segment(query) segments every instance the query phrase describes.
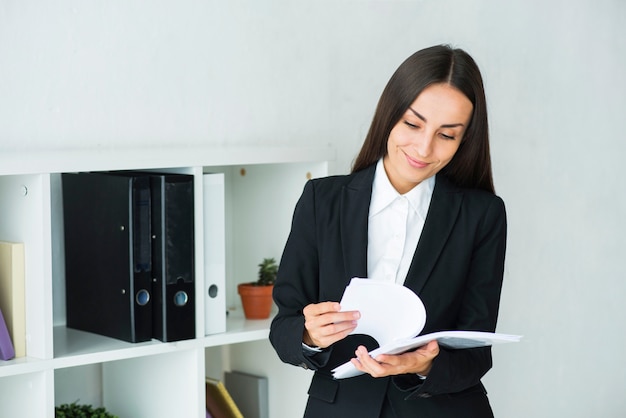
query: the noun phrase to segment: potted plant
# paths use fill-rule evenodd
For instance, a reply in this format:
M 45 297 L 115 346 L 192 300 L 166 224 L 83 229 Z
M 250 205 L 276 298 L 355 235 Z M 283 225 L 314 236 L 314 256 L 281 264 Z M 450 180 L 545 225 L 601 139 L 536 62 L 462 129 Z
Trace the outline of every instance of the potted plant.
M 90 405 L 80 405 L 75 402 L 68 404 L 64 404 L 55 407 L 55 418 L 117 418 L 117 416 L 110 414 L 102 407 L 95 408 Z
M 238 292 L 241 298 L 245 317 L 248 319 L 265 319 L 269 317 L 272 305 L 272 296 L 273 286 L 275 282 L 278 269 L 278 266 L 274 258 L 264 258 L 262 262 L 258 265 L 258 280 L 255 282 L 242 283 L 238 285 Z

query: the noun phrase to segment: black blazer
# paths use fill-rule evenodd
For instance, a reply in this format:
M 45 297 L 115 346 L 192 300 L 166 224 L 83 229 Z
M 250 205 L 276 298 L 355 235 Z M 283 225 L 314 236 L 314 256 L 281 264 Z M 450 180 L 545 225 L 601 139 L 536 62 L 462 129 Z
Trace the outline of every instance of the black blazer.
M 285 362 L 314 370 L 305 417 L 378 418 L 386 397 L 398 418 L 409 417 L 484 417 L 492 415 L 480 378 L 492 367 L 491 348 L 453 350 L 441 349 L 426 380 L 410 374 L 376 379 L 368 375 L 338 380 L 333 379 L 330 370 L 354 357 L 355 348 L 362 343 L 370 349 L 377 347 L 376 341 L 366 336 L 350 336 L 317 354 L 310 354 L 301 349 L 304 326 L 303 308 L 308 304 L 326 301 L 339 301 L 351 277 L 367 277 L 368 214 L 376 165 L 346 176 L 336 176 L 312 180 L 307 183 L 294 211 L 291 231 L 282 256 L 273 296 L 279 310 L 271 325 L 270 340 L 279 356 Z M 484 191 L 457 188 L 442 175 L 438 175 L 424 228 L 404 285 L 419 295 L 425 305 L 427 318 L 423 333 L 445 330 L 468 330 L 495 331 L 503 275 L 506 234 L 506 218 L 504 204 L 499 197 Z

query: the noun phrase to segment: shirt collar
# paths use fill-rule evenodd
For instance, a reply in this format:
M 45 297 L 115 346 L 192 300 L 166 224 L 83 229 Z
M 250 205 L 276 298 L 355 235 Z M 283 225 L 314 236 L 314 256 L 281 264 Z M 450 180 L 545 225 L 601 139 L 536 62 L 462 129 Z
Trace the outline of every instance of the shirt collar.
M 413 210 L 424 220 L 425 220 L 434 188 L 435 182 L 435 176 L 432 176 L 420 183 L 408 192 L 403 195 L 397 192 L 390 182 L 383 165 L 382 157 L 377 164 L 374 177 L 369 216 L 374 216 L 384 209 L 400 196 L 404 196 L 408 201 Z

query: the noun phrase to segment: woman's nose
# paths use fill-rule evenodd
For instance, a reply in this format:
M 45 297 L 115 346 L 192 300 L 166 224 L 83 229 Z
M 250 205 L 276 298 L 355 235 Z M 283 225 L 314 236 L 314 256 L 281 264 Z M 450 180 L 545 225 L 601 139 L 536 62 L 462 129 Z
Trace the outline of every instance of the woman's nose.
M 422 157 L 426 157 L 430 155 L 432 151 L 433 140 L 430 134 L 425 132 L 424 134 L 418 136 L 414 142 L 413 147 L 418 154 L 418 155 Z

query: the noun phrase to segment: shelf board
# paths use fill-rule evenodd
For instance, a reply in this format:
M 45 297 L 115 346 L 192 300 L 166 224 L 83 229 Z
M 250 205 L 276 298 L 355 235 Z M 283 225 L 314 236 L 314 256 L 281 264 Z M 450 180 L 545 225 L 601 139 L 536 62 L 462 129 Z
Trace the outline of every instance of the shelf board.
M 51 360 L 45 360 L 29 357 L 22 357 L 6 361 L 0 361 L 0 378 L 17 375 L 21 375 L 29 373 L 41 372 L 50 368 L 51 368 Z
M 226 332 L 183 341 L 164 343 L 156 340 L 140 343 L 131 343 L 116 339 L 68 328 L 64 326 L 54 326 L 55 353 L 53 359 L 40 359 L 28 357 L 23 357 L 7 361 L 0 361 L 0 378 L 53 371 L 59 369 L 75 367 L 112 361 L 121 360 L 195 349 L 263 340 L 267 339 L 272 318 L 261 320 L 246 320 L 240 310 L 229 311 Z
M 169 147 L 133 148 L 66 149 L 6 151 L 0 154 L 0 175 L 13 175 L 88 171 L 157 169 L 162 168 L 189 167 L 203 167 L 252 164 L 330 161 L 335 159 L 335 150 L 331 147 L 291 147 L 287 146 L 277 147 L 259 146 L 237 147 L 211 146 L 171 146 Z
M 54 330 L 55 353 L 54 362 L 54 369 L 133 358 L 165 353 L 182 349 L 187 349 L 197 347 L 197 340 L 189 340 L 165 343 L 155 340 L 138 343 L 132 343 L 100 335 L 68 328 L 64 326 L 56 326 Z
M 271 319 L 253 320 L 245 319 L 241 311 L 232 310 L 228 312 L 227 323 L 227 332 L 205 336 L 203 339 L 203 346 L 208 347 L 217 346 L 245 342 L 263 340 L 268 338 Z
M 96 334 L 68 328 L 64 326 L 54 326 L 54 358 L 51 365 L 41 361 L 17 363 L 11 372 L 6 366 L 0 367 L 0 376 L 11 374 L 20 374 L 24 372 L 24 364 L 36 371 L 52 368 L 56 369 L 154 355 L 196 348 L 202 348 L 239 343 L 261 340 L 268 338 L 271 319 L 261 320 L 246 320 L 241 313 L 232 312 L 227 319 L 227 331 L 194 339 L 166 343 L 156 340 L 138 343 L 132 343 Z

